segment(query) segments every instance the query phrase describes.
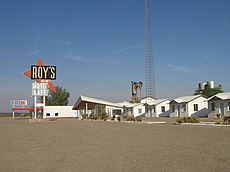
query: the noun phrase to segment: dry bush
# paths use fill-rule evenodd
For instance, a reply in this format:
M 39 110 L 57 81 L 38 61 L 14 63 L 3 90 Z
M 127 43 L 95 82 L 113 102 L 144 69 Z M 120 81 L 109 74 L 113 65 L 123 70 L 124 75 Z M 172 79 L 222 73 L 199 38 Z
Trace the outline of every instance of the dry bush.
M 193 117 L 186 117 L 180 118 L 175 121 L 178 123 L 199 123 L 200 121 L 201 120 L 197 117 L 191 116 Z
M 230 124 L 230 116 L 224 116 L 223 120 L 223 124 L 228 125 Z

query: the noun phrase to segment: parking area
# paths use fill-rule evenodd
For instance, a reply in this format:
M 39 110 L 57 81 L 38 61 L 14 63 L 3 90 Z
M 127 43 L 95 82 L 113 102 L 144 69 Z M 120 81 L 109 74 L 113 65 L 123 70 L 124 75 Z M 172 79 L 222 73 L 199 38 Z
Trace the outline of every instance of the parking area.
M 152 124 L 108 122 L 100 121 L 84 121 L 73 119 L 66 119 L 36 123 L 29 123 L 28 119 L 13 120 L 9 119 L 0 119 L 0 150 L 1 154 L 0 159 L 0 171 L 71 171 L 182 171 L 229 171 L 230 153 L 230 136 L 229 138 L 230 127 L 192 126 L 179 126 L 174 124 L 175 120 L 169 118 L 159 118 L 151 120 L 160 121 L 167 119 L 167 123 L 163 124 Z

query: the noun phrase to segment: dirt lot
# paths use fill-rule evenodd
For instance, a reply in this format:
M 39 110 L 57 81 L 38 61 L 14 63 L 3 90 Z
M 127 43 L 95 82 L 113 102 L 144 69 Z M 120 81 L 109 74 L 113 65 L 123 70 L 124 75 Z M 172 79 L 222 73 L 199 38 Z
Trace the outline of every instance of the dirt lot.
M 96 121 L 80 121 L 75 119 L 61 120 L 39 123 L 29 123 L 27 119 L 18 119 L 14 120 L 8 119 L 0 119 L 0 171 L 6 172 L 11 171 L 28 171 L 32 172 L 40 171 L 45 172 L 82 171 L 115 172 L 119 171 L 123 172 L 134 171 L 140 172 L 145 171 L 175 171 L 179 172 L 196 171 L 222 171 L 230 171 L 230 127 L 192 126 L 178 126 L 173 124 L 172 120 L 168 120 L 167 124 L 144 124 L 124 123 Z

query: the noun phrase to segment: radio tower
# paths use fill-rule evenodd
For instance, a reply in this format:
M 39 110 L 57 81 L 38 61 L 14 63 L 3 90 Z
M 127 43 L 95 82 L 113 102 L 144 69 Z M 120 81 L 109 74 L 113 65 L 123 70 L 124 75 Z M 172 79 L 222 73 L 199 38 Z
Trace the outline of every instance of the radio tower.
M 151 23 L 150 3 L 150 0 L 146 0 L 145 2 L 146 14 L 146 62 L 145 66 L 146 74 L 146 96 L 150 96 L 155 98 L 155 78 L 154 74 L 153 57 L 152 40 Z

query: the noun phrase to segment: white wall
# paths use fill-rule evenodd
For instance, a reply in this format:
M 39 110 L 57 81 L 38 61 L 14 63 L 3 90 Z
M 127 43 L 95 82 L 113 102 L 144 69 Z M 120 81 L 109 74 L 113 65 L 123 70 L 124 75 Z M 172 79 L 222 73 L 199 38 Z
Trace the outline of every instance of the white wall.
M 156 105 L 150 105 L 148 106 L 147 104 L 146 108 L 148 108 L 148 114 L 146 111 L 145 116 L 148 117 L 160 117 L 158 116 L 165 117 L 169 117 L 170 111 L 170 106 L 169 102 L 171 101 L 167 100 L 163 102 Z M 165 107 L 165 112 L 162 112 L 162 108 L 160 107 Z M 151 114 L 152 112 L 152 116 Z M 153 110 L 150 110 L 151 109 Z
M 44 109 L 44 114 L 43 118 L 45 119 L 46 118 L 68 118 L 79 117 L 80 112 L 76 110 L 72 110 L 72 107 L 74 106 L 45 106 Z M 50 115 L 51 116 L 47 116 L 48 112 Z M 56 116 L 57 114 L 59 116 Z M 56 112 L 56 115 L 55 114 Z
M 200 97 L 188 103 L 188 116 L 196 116 L 203 117 L 208 116 L 208 103 L 207 99 L 203 97 Z M 194 104 L 198 104 L 198 111 L 194 111 Z
M 161 117 L 165 116 L 163 117 L 168 117 L 170 113 L 170 107 L 169 102 L 171 101 L 168 100 L 166 101 L 165 101 L 157 105 L 156 105 L 155 109 L 156 107 L 156 117 L 163 116 Z M 165 108 L 165 112 L 162 112 L 162 108 L 160 107 L 164 106 Z
M 229 107 L 228 106 L 228 102 L 230 102 L 230 100 L 211 100 L 208 102 L 208 106 L 209 112 L 208 117 L 214 117 L 218 114 L 221 113 L 220 104 L 223 103 L 224 105 L 224 114 L 222 115 L 230 115 Z M 215 109 L 213 112 L 212 110 L 211 103 L 215 103 Z
M 133 113 L 134 117 L 139 116 L 145 114 L 145 106 L 142 104 L 139 105 L 134 107 L 133 108 Z M 141 109 L 141 112 L 139 112 L 139 109 Z

